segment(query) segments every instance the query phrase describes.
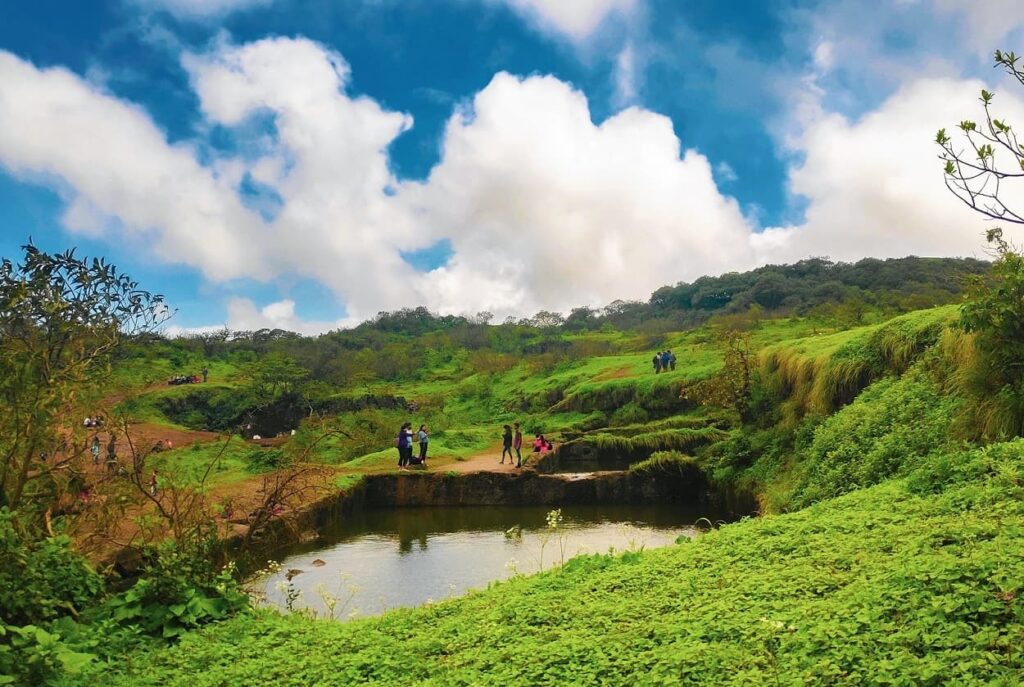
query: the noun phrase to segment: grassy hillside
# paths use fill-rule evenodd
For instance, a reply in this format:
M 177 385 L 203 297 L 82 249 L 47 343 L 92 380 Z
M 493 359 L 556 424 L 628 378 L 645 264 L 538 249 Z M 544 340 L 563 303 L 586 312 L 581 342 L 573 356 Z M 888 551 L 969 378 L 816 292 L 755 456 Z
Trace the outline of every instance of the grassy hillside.
M 207 549 L 148 548 L 147 576 L 125 593 L 104 592 L 78 559 L 65 561 L 57 538 L 38 549 L 39 583 L 54 599 L 47 608 L 80 608 L 73 617 L 59 610 L 0 624 L 37 664 L 24 664 L 0 642 L 0 662 L 56 684 L 184 685 L 771 684 L 1019 684 L 1024 676 L 1024 441 L 1019 436 L 1024 406 L 977 331 L 966 331 L 957 304 L 907 311 L 910 302 L 946 303 L 957 291 L 933 291 L 946 264 L 923 261 L 912 293 L 880 290 L 867 299 L 817 302 L 821 285 L 840 272 L 851 290 L 872 264 L 845 271 L 802 264 L 817 275 L 805 283 L 775 284 L 786 270 L 725 277 L 664 290 L 641 309 L 495 325 L 412 310 L 383 316 L 354 330 L 309 339 L 278 331 L 137 342 L 122 352 L 106 389 L 112 414 L 151 439 L 174 434 L 174 447 L 146 457 L 146 471 L 157 467 L 167 484 L 208 492 L 213 506 L 249 511 L 243 501 L 292 468 L 315 466 L 323 488 L 346 489 L 366 474 L 395 470 L 394 433 L 406 419 L 431 426 L 432 471 L 495 449 L 503 424 L 517 421 L 556 440 L 559 460 L 612 458 L 652 476 L 680 468 L 703 471 L 714 484 L 756 493 L 763 514 L 664 550 L 580 557 L 549 573 L 514 579 L 452 601 L 343 624 L 247 608 Z M 170 387 L 163 383 L 170 375 L 195 373 L 204 366 L 212 371 L 209 384 Z M 655 375 L 650 357 L 665 348 L 677 354 L 677 369 Z M 129 516 L 141 519 L 123 484 L 99 503 L 127 503 Z M 782 294 L 805 303 L 766 312 L 758 298 L 772 303 Z M 18 539 L 0 518 L 0 547 Z M 636 327 L 617 330 L 615 321 L 639 316 Z M 46 570 L 69 570 L 70 587 Z M 10 569 L 34 569 L 32 556 Z
M 966 684 L 1018 684 L 1024 673 L 1024 608 L 1019 598 L 1024 584 L 1024 440 L 981 445 L 961 431 L 975 404 L 961 385 L 964 342 L 956 326 L 957 309 L 948 305 L 842 330 L 814 318 L 757 319 L 742 324 L 757 353 L 758 414 L 743 423 L 730 408 L 698 407 L 680 397 L 684 386 L 723 374 L 724 343 L 714 325 L 667 337 L 681 361 L 676 371 L 654 376 L 647 350 L 628 350 L 639 342 L 622 338 L 608 353 L 540 365 L 528 354 L 486 372 L 453 360 L 396 387 L 384 381 L 363 383 L 352 395 L 403 393 L 422 402 L 422 413 L 438 425 L 438 451 L 463 456 L 496 440 L 495 427 L 514 418 L 565 435 L 567 448 L 583 444 L 640 462 L 654 470 L 687 453 L 718 482 L 745 485 L 759 494 L 766 515 L 729 526 L 666 550 L 576 558 L 560 570 L 501 583 L 458 600 L 344 624 L 257 611 L 188 635 L 175 646 L 158 646 L 93 667 L 89 678 L 121 685 L 368 684 Z M 356 455 L 341 441 L 318 454 L 347 473 L 386 468 L 393 458 L 389 449 Z M 398 410 L 371 416 L 386 429 L 409 413 Z M 338 414 L 334 422 L 361 423 L 370 414 Z
M 1024 611 L 1018 598 L 1024 587 L 1024 441 L 948 455 L 905 480 L 889 482 L 788 515 L 752 519 L 662 551 L 573 559 L 564 569 L 500 584 L 458 600 L 344 624 L 265 612 L 239 618 L 184 638 L 179 645 L 119 660 L 101 679 L 115 685 L 407 685 L 678 684 L 745 685 L 923 684 L 1016 685 L 1024 674 Z

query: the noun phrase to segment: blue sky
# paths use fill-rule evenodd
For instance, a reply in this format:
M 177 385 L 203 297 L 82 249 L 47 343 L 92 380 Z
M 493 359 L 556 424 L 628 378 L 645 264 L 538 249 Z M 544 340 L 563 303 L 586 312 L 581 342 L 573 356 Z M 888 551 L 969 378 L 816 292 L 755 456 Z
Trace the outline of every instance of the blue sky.
M 178 308 L 174 326 L 283 327 L 312 332 L 352 323 L 382 310 L 423 304 L 445 313 L 488 310 L 500 316 L 644 297 L 661 284 L 817 254 L 843 259 L 908 254 L 967 255 L 981 252 L 979 222 L 945 198 L 928 139 L 936 128 L 972 114 L 978 86 L 1007 87 L 1005 105 L 1013 113 L 1022 102 L 989 66 L 994 47 L 1022 48 L 1024 9 L 1010 1 L 895 0 L 872 7 L 850 0 L 740 2 L 644 0 L 105 0 L 12 2 L 0 29 L 0 255 L 13 256 L 29 236 L 42 247 L 105 255 Z

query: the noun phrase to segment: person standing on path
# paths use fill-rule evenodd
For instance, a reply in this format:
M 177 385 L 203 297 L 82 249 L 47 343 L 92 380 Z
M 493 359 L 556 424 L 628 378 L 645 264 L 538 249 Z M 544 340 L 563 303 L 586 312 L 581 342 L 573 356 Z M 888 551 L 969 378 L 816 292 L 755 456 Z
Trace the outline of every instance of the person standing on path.
M 208 368 L 204 367 L 201 371 L 203 383 L 207 383 L 208 373 Z
M 106 464 L 107 472 L 111 473 L 115 472 L 117 463 L 116 448 L 116 437 L 112 432 L 111 434 L 106 449 L 107 454 L 106 457 Z
M 516 422 L 514 426 L 513 447 L 515 450 L 517 458 L 516 468 L 521 468 L 523 462 L 521 453 L 522 443 L 522 439 L 523 439 L 520 427 L 520 423 Z
M 412 436 L 411 423 L 407 422 L 400 428 L 397 438 L 397 445 L 399 453 L 399 470 L 406 470 L 411 460 L 412 452 Z
M 422 465 L 426 468 L 426 462 L 428 447 L 429 436 L 428 427 L 424 424 L 420 426 L 418 433 L 418 437 L 420 449 L 419 454 L 419 459 Z
M 100 455 L 101 449 L 101 444 L 99 436 L 95 435 L 93 438 L 90 449 L 93 459 L 93 464 L 98 467 Z
M 513 437 L 512 428 L 508 425 L 503 425 L 503 446 L 500 464 L 504 464 L 505 456 L 507 452 L 511 464 L 514 463 L 512 451 Z

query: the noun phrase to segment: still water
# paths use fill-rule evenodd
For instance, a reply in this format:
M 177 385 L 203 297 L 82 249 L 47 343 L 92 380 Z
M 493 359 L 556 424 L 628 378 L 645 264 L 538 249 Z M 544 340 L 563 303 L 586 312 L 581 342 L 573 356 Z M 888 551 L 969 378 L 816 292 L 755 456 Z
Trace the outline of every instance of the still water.
M 563 508 L 558 528 L 548 527 L 549 507 L 456 507 L 373 509 L 351 515 L 315 544 L 293 547 L 280 556 L 280 569 L 255 583 L 270 604 L 286 608 L 289 594 L 293 608 L 307 608 L 321 615 L 341 619 L 378 614 L 393 607 L 414 606 L 450 598 L 519 573 L 530 574 L 550 567 L 581 553 L 603 553 L 656 548 L 673 544 L 679 536 L 696 537 L 695 522 L 703 516 L 715 520 L 717 514 L 673 505 L 650 506 L 588 506 Z

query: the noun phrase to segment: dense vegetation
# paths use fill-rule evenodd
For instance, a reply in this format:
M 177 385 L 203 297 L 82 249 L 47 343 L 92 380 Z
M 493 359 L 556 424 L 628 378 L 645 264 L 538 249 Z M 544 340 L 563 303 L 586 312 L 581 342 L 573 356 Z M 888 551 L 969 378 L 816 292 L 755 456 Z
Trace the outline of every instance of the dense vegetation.
M 308 339 L 275 331 L 167 340 L 146 332 L 119 346 L 105 390 L 114 396 L 105 410 L 125 427 L 196 437 L 193 442 L 138 456 L 135 495 L 115 477 L 94 486 L 127 515 L 138 507 L 145 469 L 162 474 L 154 515 L 141 517 L 134 573 L 119 562 L 101 577 L 74 548 L 89 553 L 100 521 L 58 499 L 49 522 L 8 515 L 1 523 L 6 578 L 0 672 L 24 684 L 311 684 L 508 683 L 793 684 L 957 682 L 1011 684 L 1024 666 L 1016 646 L 1024 636 L 1024 613 L 1017 598 L 1024 579 L 1020 498 L 1024 459 L 1014 403 L 992 397 L 993 355 L 1008 355 L 984 317 L 986 297 L 1021 276 L 1004 258 L 984 280 L 960 282 L 973 293 L 970 308 L 947 305 L 901 314 L 907 308 L 860 297 L 855 320 L 844 307 L 720 308 L 702 326 L 678 331 L 618 328 L 607 321 L 588 331 L 558 322 L 492 324 L 406 312 L 381 316 L 356 330 Z M 224 511 L 257 483 L 263 491 L 289 479 L 345 488 L 364 473 L 393 470 L 393 432 L 410 414 L 432 425 L 436 469 L 493 447 L 501 424 L 515 419 L 558 440 L 560 460 L 613 458 L 636 474 L 696 474 L 757 493 L 765 515 L 664 551 L 575 559 L 560 570 L 501 584 L 458 601 L 342 625 L 250 609 L 216 546 Z M 945 284 L 976 264 L 909 260 Z M 678 369 L 654 375 L 649 356 L 669 348 L 679 357 Z M 167 378 L 209 369 L 209 383 L 168 387 Z M 297 506 L 320 491 L 280 488 L 277 502 Z M 253 531 L 274 521 L 269 503 L 256 504 L 249 521 Z M 282 435 L 271 446 L 242 439 L 238 434 Z M 65 529 L 71 536 L 50 537 L 45 528 Z

